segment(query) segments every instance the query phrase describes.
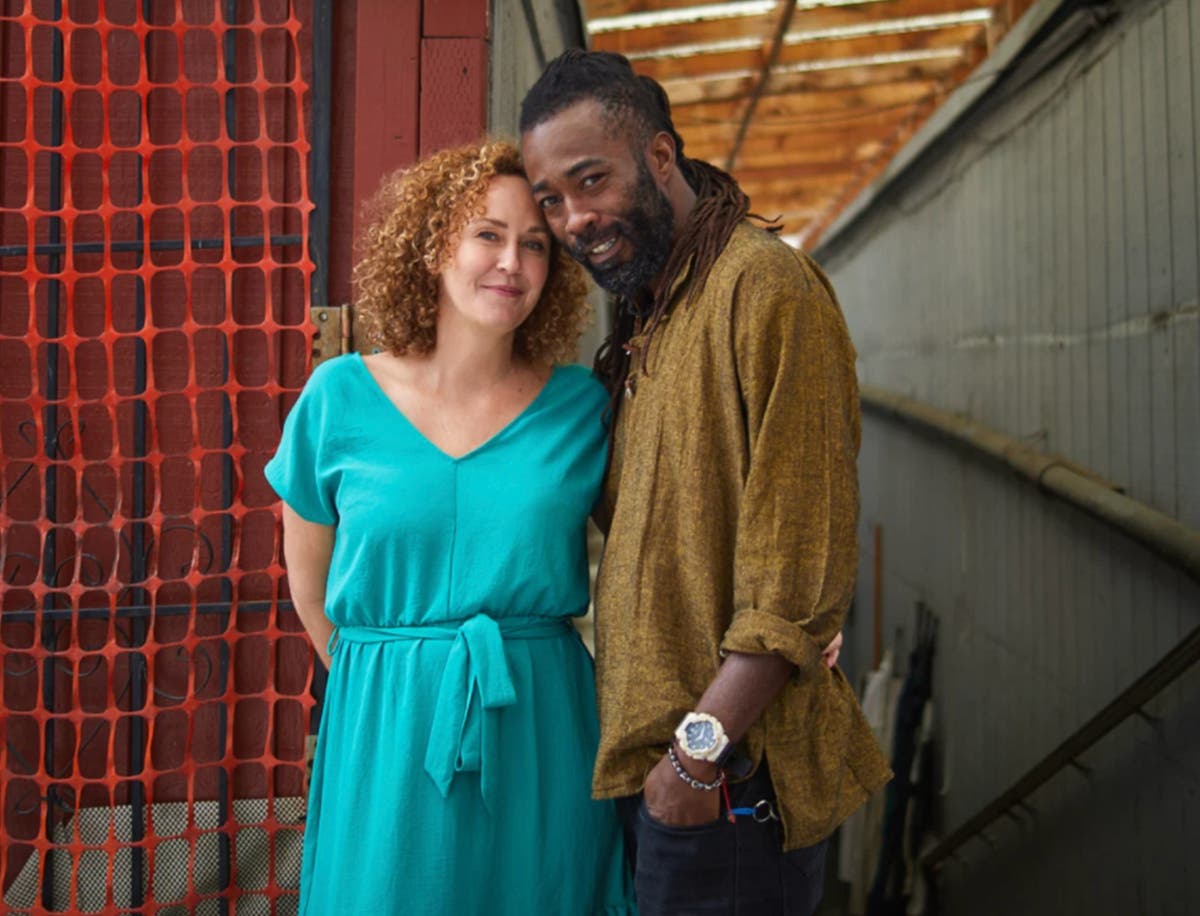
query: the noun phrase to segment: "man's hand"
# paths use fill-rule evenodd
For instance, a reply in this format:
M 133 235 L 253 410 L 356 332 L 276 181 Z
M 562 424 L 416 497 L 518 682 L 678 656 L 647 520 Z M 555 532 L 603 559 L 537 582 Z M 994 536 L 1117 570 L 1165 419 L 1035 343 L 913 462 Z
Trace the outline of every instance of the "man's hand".
M 651 771 L 645 783 L 644 794 L 648 812 L 653 819 L 666 825 L 684 827 L 704 825 L 716 821 L 720 816 L 720 790 L 707 791 L 694 789 L 679 778 L 665 754 Z M 705 782 L 713 782 L 717 777 L 717 767 L 712 763 L 693 760 L 680 754 L 682 765 L 694 777 Z
M 698 709 L 716 715 L 732 739 L 741 737 L 796 669 L 780 656 L 731 653 L 723 663 L 716 679 L 701 699 Z M 698 826 L 716 821 L 720 815 L 720 791 L 694 790 L 677 775 L 665 753 L 648 775 L 644 789 L 644 795 L 648 812 L 653 819 L 669 826 Z M 694 760 L 681 754 L 681 763 L 691 776 L 709 784 L 717 778 L 717 769 L 714 763 Z M 822 663 L 829 668 L 835 667 L 843 642 L 840 630 L 822 653 Z

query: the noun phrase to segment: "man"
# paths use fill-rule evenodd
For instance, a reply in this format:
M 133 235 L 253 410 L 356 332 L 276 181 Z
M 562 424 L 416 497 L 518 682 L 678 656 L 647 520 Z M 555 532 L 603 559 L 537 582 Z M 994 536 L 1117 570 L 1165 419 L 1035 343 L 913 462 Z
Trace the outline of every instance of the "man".
M 521 105 L 522 152 L 533 191 L 553 233 L 617 300 L 613 334 L 597 356 L 597 368 L 613 393 L 615 428 L 601 517 L 610 527 L 597 585 L 597 672 L 602 732 L 593 784 L 596 797 L 617 797 L 636 862 L 636 887 L 642 916 L 671 913 L 810 914 L 820 901 L 826 838 L 889 774 L 844 676 L 820 663 L 823 650 L 840 630 L 855 576 L 859 421 L 853 350 L 831 288 L 814 263 L 746 220 L 749 202 L 730 176 L 706 163 L 686 159 L 661 86 L 635 73 L 620 55 L 574 50 L 551 62 Z

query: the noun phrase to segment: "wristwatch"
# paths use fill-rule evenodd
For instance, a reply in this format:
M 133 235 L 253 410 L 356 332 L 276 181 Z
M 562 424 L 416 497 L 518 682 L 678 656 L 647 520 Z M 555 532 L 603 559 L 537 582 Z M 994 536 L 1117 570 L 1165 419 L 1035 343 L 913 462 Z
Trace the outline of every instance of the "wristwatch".
M 721 722 L 709 713 L 689 712 L 680 723 L 675 732 L 675 737 L 682 753 L 693 759 L 720 763 L 730 743 Z

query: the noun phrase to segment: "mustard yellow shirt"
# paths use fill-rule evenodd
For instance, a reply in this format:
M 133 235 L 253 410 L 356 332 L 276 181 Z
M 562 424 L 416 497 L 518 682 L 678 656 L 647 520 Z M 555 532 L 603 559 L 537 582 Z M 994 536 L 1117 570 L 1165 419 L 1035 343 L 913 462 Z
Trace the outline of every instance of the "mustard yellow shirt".
M 648 771 L 662 756 L 681 717 L 695 707 L 727 652 L 780 654 L 798 666 L 795 673 L 742 743 L 756 762 L 766 753 L 781 809 L 786 849 L 812 845 L 828 835 L 891 775 L 843 673 L 823 666 L 820 653 L 842 626 L 856 580 L 857 466 L 860 420 L 853 347 L 831 286 L 816 264 L 766 232 L 743 222 L 715 263 L 700 295 L 686 306 L 690 276 L 677 286 L 668 320 L 653 334 L 647 358 L 649 374 L 636 376 L 636 394 L 622 402 L 600 517 L 609 529 L 596 586 L 596 639 L 601 738 L 593 785 L 597 797 L 615 797 L 640 792 Z

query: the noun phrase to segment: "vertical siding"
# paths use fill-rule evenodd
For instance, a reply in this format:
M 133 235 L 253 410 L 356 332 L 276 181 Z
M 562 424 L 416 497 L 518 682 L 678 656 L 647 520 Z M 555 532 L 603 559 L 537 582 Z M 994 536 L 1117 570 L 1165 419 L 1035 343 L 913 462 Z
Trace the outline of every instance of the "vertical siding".
M 538 62 L 538 52 L 522 2 L 493 0 L 491 9 L 490 64 L 490 83 L 488 128 L 491 135 L 517 139 L 520 104 L 525 94 L 537 79 L 542 69 Z M 579 27 L 553 0 L 532 0 L 529 6 L 536 28 L 542 54 L 548 62 L 573 44 L 576 39 L 572 31 Z M 590 298 L 595 309 L 596 319 L 584 334 L 578 350 L 578 360 L 588 366 L 609 328 L 603 294 L 592 285 Z
M 1197 528 L 1200 520 L 1200 0 L 1130 3 L 1112 26 L 933 155 L 823 254 L 859 349 L 860 379 L 957 411 L 1097 471 L 1139 499 Z M 914 600 L 926 600 L 943 619 L 936 687 L 946 782 L 941 815 L 947 830 L 970 816 L 1140 675 L 1200 622 L 1200 587 L 1130 542 L 1005 474 L 899 425 L 867 414 L 860 467 L 863 495 L 858 609 L 848 635 L 850 664 L 870 659 L 874 525 L 884 528 L 885 638 L 912 627 Z M 1030 799 L 1036 813 L 992 828 L 993 848 L 976 840 L 942 873 L 948 914 L 1200 913 L 1200 871 L 1193 862 L 1200 831 L 1200 670 L 1192 670 L 1146 708 L 1152 719 L 1131 719 L 1084 758 L 1088 771 L 1066 770 Z

